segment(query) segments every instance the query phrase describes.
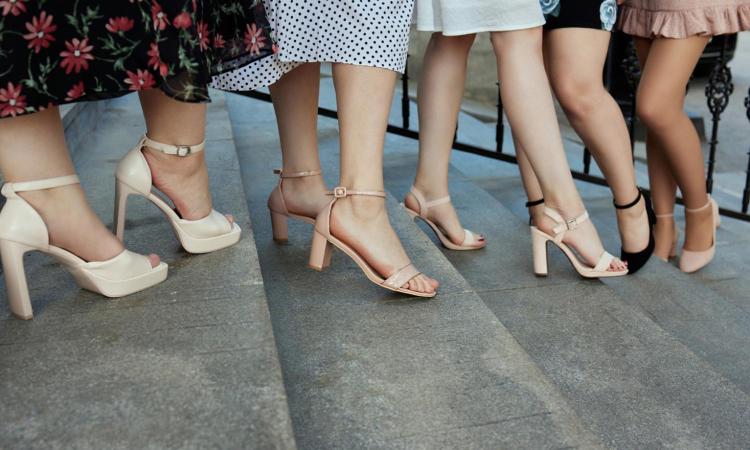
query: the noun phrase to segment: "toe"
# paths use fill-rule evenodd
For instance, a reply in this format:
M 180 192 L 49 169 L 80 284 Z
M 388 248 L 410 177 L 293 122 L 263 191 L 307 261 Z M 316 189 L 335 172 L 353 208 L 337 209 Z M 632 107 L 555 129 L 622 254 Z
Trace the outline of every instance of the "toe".
M 149 254 L 148 257 L 151 264 L 152 268 L 156 268 L 160 263 L 160 259 L 158 255 L 154 254 Z

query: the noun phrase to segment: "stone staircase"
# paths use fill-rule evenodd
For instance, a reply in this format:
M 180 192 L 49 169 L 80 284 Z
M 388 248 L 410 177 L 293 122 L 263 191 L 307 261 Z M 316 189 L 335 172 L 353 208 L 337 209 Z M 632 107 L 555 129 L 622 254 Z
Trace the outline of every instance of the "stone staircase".
M 4 300 L 0 303 L 0 448 L 265 448 L 336 449 L 371 448 L 423 449 L 700 448 L 743 449 L 750 441 L 750 282 L 742 269 L 750 262 L 748 224 L 725 219 L 719 235 L 719 259 L 700 274 L 686 277 L 671 265 L 653 261 L 637 276 L 603 282 L 579 279 L 559 252 L 551 251 L 550 277 L 533 277 L 524 198 L 515 166 L 456 152 L 451 169 L 452 195 L 466 226 L 488 235 L 489 247 L 477 252 L 444 251 L 429 230 L 411 222 L 398 203 L 408 189 L 416 167 L 416 141 L 391 135 L 387 136 L 385 169 L 390 217 L 416 265 L 442 282 L 438 298 L 417 301 L 384 291 L 368 282 L 348 257 L 335 251 L 331 268 L 321 274 L 307 269 L 311 226 L 290 221 L 290 243 L 273 243 L 265 201 L 276 179 L 271 170 L 281 164 L 272 105 L 231 94 L 217 94 L 209 114 L 209 160 L 217 209 L 233 212 L 246 236 L 237 247 L 211 255 L 191 256 L 180 251 L 168 225 L 147 202 L 131 199 L 127 243 L 133 250 L 158 252 L 171 266 L 170 280 L 153 290 L 111 302 L 77 289 L 69 276 L 39 255 L 28 256 L 36 319 L 27 323 L 10 318 Z M 144 129 L 134 97 L 106 102 L 97 129 L 84 136 L 69 136 L 85 187 L 100 217 L 111 217 L 114 164 Z M 608 248 L 618 248 L 617 230 L 608 189 L 580 183 L 581 192 Z M 337 122 L 320 117 L 319 132 L 322 165 L 329 186 L 338 178 Z M 463 116 L 460 131 L 468 139 L 494 136 L 485 124 Z M 322 80 L 322 104 L 333 106 L 331 80 Z

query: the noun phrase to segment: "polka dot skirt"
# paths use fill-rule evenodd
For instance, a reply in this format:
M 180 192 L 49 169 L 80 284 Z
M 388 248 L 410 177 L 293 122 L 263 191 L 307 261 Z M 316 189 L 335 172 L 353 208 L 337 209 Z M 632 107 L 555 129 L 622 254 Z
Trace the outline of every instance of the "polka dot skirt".
M 279 48 L 278 54 L 258 61 L 234 71 L 227 72 L 213 78 L 212 86 L 220 89 L 246 91 L 273 84 L 283 75 L 304 62 L 327 62 L 369 66 L 404 72 L 414 0 L 264 0 Z

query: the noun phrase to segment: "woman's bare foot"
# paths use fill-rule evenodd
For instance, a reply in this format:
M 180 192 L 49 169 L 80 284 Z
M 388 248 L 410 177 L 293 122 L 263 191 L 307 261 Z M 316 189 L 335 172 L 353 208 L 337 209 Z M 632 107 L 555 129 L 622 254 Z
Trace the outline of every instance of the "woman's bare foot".
M 587 220 L 574 229 L 566 232 L 563 241 L 575 251 L 584 263 L 591 267 L 595 267 L 605 250 L 601 242 L 596 229 L 591 221 Z M 543 204 L 535 207 L 531 208 L 534 225 L 544 232 L 552 236 L 556 235 L 552 229 L 557 225 L 555 221 L 543 213 Z M 613 272 L 620 272 L 627 269 L 627 264 L 616 257 L 610 265 L 608 271 Z M 565 218 L 571 218 L 579 216 L 581 214 L 566 214 L 560 211 L 561 215 Z
M 403 248 L 398 237 L 390 224 L 383 199 L 366 197 L 349 197 L 336 201 L 331 216 L 331 234 L 349 245 L 367 261 L 369 265 L 385 278 L 408 265 L 410 261 Z M 410 281 L 402 287 L 419 292 L 428 293 L 434 293 L 440 285 L 437 281 L 421 274 Z
M 313 218 L 331 202 L 331 195 L 326 195 L 327 189 L 322 176 L 313 176 L 290 178 L 284 178 L 282 182 L 282 189 L 285 203 L 289 212 L 300 216 Z
M 710 248 L 713 244 L 714 229 L 713 208 L 711 204 L 706 207 L 695 211 L 686 211 L 685 217 L 686 221 L 684 249 L 690 251 L 704 251 Z
M 171 200 L 180 217 L 186 220 L 198 220 L 207 217 L 212 209 L 212 202 L 204 151 L 183 157 L 166 154 L 146 147 L 142 150 L 151 171 L 153 185 Z M 226 218 L 233 224 L 234 218 L 227 213 Z
M 113 258 L 123 252 L 124 246 L 105 226 L 92 210 L 87 201 L 80 185 L 70 185 L 43 190 L 18 193 L 40 214 L 46 225 L 49 233 L 50 244 L 68 251 L 86 261 L 106 261 Z M 158 266 L 160 261 L 158 256 L 151 254 L 149 256 L 152 267 Z
M 629 253 L 637 253 L 642 251 L 648 247 L 650 239 L 650 232 L 649 219 L 646 207 L 646 200 L 642 196 L 637 205 L 626 209 L 616 209 L 616 214 L 621 240 L 623 250 Z
M 451 202 L 445 203 L 430 207 L 426 217 L 442 229 L 442 230 L 455 245 L 462 245 L 466 237 L 465 231 L 455 210 Z M 407 194 L 404 202 L 405 206 L 413 211 L 420 211 L 420 204 L 411 192 Z M 419 188 L 427 201 L 438 198 L 447 197 L 447 193 L 435 195 L 423 189 Z M 477 240 L 483 244 L 485 239 L 483 235 L 477 235 Z
M 673 216 L 664 214 L 665 215 L 660 214 L 657 218 L 654 228 L 655 247 L 654 256 L 666 262 L 670 258 L 675 256 L 677 237 L 677 230 L 674 218 Z

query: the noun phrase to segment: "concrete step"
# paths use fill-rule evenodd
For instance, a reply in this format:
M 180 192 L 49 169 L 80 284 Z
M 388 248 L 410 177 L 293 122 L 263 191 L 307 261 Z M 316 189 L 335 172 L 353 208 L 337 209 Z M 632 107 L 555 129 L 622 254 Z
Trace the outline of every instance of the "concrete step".
M 265 198 L 277 180 L 271 170 L 280 164 L 277 133 L 272 105 L 228 94 L 227 101 L 238 147 L 257 245 L 297 441 L 300 448 L 553 448 L 568 447 L 599 448 L 603 445 L 584 427 L 559 393 L 457 271 L 408 218 L 391 196 L 387 201 L 392 220 L 415 264 L 442 281 L 440 297 L 425 301 L 394 294 L 372 285 L 346 256 L 336 251 L 332 267 L 322 274 L 307 269 L 311 226 L 291 222 L 289 245 L 277 245 L 272 240 Z M 334 120 L 320 118 L 319 135 L 323 166 L 329 186 L 336 182 L 338 162 L 337 124 Z M 395 140 L 416 152 L 415 143 L 407 139 L 388 137 L 389 147 Z
M 474 253 L 444 252 L 535 361 L 569 398 L 583 422 L 609 446 L 620 448 L 676 447 L 742 448 L 750 435 L 746 425 L 750 419 L 750 398 L 747 394 L 748 325 L 746 312 L 696 282 L 687 281 L 673 268 L 653 262 L 637 276 L 603 282 L 580 280 L 557 251 L 554 255 L 549 279 L 533 278 L 523 193 L 517 176 L 506 176 L 506 168 L 473 156 L 457 155 L 452 162 L 462 169 L 451 172 L 451 193 L 466 226 L 488 235 L 488 248 Z M 413 174 L 417 156 L 401 150 L 387 157 L 390 190 L 405 192 Z M 617 236 L 613 221 L 602 226 L 602 188 L 581 185 L 595 220 L 611 249 Z M 591 209 L 591 198 L 597 189 L 600 201 Z M 516 218 L 503 203 L 518 211 Z
M 190 256 L 180 249 L 167 221 L 147 201 L 130 197 L 126 242 L 133 251 L 158 253 L 170 266 L 170 279 L 153 289 L 112 301 L 79 289 L 65 270 L 42 255 L 32 253 L 27 259 L 27 272 L 31 285 L 35 318 L 25 322 L 10 317 L 5 300 L 0 301 L 0 397 L 0 448 L 295 448 L 288 409 L 247 208 L 245 204 L 236 153 L 221 95 L 209 108 L 208 157 L 216 209 L 232 212 L 244 231 L 244 239 L 234 247 L 213 254 Z M 135 95 L 105 102 L 95 133 L 71 138 L 80 177 L 95 210 L 107 223 L 112 216 L 115 164 L 145 129 Z

